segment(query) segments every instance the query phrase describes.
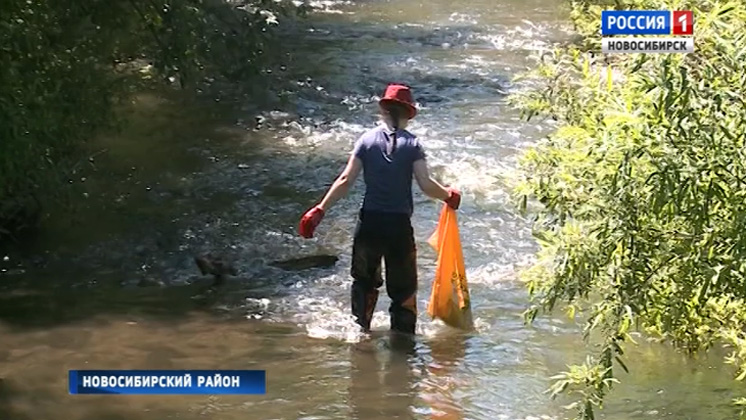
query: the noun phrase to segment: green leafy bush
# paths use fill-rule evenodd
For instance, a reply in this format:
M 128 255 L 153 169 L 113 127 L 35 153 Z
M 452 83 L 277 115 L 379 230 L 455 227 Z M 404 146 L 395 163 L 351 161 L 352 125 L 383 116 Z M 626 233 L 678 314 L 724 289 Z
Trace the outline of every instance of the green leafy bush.
M 538 114 L 559 120 L 560 128 L 526 152 L 522 161 L 522 181 L 515 191 L 524 205 L 531 198 L 541 201 L 534 233 L 542 246 L 537 263 L 524 273 L 533 304 L 526 317 L 532 321 L 541 310 L 551 311 L 563 305 L 572 315 L 581 310 L 586 317 L 585 333 L 600 345 L 584 364 L 555 377 L 554 395 L 564 391 L 577 396 L 578 419 L 591 419 L 615 381 L 614 369 L 623 368 L 623 345 L 636 328 L 694 353 L 720 343 L 733 349 L 727 361 L 735 366 L 738 381 L 746 377 L 746 194 L 746 116 L 743 97 L 746 87 L 746 12 L 740 3 L 722 0 L 688 1 L 650 0 L 590 1 L 573 1 L 572 19 L 584 40 L 544 56 L 534 76 L 541 86 L 512 97 L 528 119 Z M 600 49 L 599 29 L 601 9 L 633 9 L 694 10 L 695 20 L 695 54 L 631 54 L 606 57 L 593 54 Z

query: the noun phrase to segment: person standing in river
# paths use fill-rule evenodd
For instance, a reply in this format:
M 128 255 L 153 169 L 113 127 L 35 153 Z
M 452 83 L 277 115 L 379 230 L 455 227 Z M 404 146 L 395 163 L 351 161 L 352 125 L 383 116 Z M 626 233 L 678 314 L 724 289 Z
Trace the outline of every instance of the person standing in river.
M 299 229 L 301 236 L 310 238 L 328 210 L 341 198 L 346 195 L 362 170 L 366 189 L 354 234 L 351 272 L 352 278 L 351 303 L 353 316 L 365 332 L 369 332 L 373 313 L 383 283 L 381 261 L 385 260 L 386 274 L 386 290 L 392 302 L 389 309 L 392 331 L 414 334 L 417 320 L 416 296 L 418 280 L 414 234 L 410 219 L 413 213 L 412 178 L 428 197 L 444 201 L 453 209 L 458 209 L 462 197 L 457 189 L 443 186 L 430 176 L 423 147 L 416 137 L 405 128 L 418 112 L 410 88 L 400 84 L 390 84 L 378 104 L 383 123 L 364 133 L 357 141 L 345 168 L 332 185 L 320 203 L 308 210 L 301 219 Z

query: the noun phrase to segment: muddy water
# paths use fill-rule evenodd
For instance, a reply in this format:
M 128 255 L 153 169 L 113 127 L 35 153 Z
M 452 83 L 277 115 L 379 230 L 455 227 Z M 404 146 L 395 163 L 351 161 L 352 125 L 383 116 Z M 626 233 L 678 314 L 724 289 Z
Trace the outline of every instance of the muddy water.
M 536 251 L 527 222 L 516 215 L 506 192 L 517 152 L 552 127 L 541 123 L 523 124 L 504 102 L 513 76 L 529 64 L 526 57 L 565 39 L 565 11 L 551 2 L 537 0 L 392 2 L 316 2 L 320 9 L 308 23 L 287 29 L 289 85 L 277 85 L 275 98 L 257 108 L 253 100 L 193 103 L 177 97 L 144 95 L 133 99 L 133 122 L 120 134 L 98 139 L 91 146 L 95 159 L 72 181 L 86 204 L 72 216 L 51 218 L 42 236 L 23 246 L 29 257 L 19 264 L 12 255 L 0 279 L 0 419 L 132 420 L 191 419 L 560 419 L 569 414 L 544 394 L 550 375 L 583 358 L 584 349 L 577 326 L 561 318 L 543 318 L 530 328 L 521 323 L 527 297 L 515 274 Z M 423 110 L 410 129 L 424 141 L 435 176 L 465 192 L 460 222 L 478 332 L 464 336 L 428 319 L 424 311 L 434 270 L 434 255 L 425 241 L 434 228 L 440 206 L 417 193 L 414 223 L 418 242 L 421 283 L 419 335 L 414 343 L 399 343 L 388 337 L 387 298 L 382 295 L 375 316 L 373 337 L 362 337 L 356 330 L 348 311 L 350 238 L 363 186 L 359 185 L 327 215 L 314 240 L 300 240 L 294 232 L 299 215 L 318 198 L 342 167 L 353 141 L 375 122 L 375 96 L 389 80 L 411 84 Z M 641 338 L 639 346 L 628 350 L 634 375 L 625 375 L 602 415 L 606 419 L 732 419 L 735 415 L 727 403 L 737 390 L 716 356 L 693 361 Z M 66 390 L 67 369 L 267 369 L 267 396 L 218 397 L 198 396 L 69 396 Z M 235 259 L 241 274 L 217 293 L 205 293 L 207 279 L 199 277 L 191 256 L 207 251 L 223 253 Z M 341 259 L 334 268 L 289 273 L 270 267 L 268 261 L 317 253 L 337 253 Z

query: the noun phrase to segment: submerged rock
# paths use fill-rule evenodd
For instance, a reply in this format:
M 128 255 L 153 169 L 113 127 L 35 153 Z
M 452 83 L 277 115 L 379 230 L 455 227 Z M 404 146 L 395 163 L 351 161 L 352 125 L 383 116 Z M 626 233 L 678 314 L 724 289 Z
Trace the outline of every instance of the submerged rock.
M 310 256 L 272 262 L 268 265 L 288 271 L 297 271 L 315 268 L 328 268 L 334 266 L 338 260 L 338 257 L 334 255 L 316 255 Z
M 166 284 L 162 281 L 148 276 L 144 276 L 146 277 L 141 278 L 139 282 L 137 284 L 138 287 L 164 287 L 165 285 Z
M 209 253 L 204 255 L 194 257 L 194 260 L 202 275 L 213 275 L 215 279 L 214 285 L 219 285 L 223 283 L 228 275 L 237 276 L 238 273 L 234 265 L 223 257 L 219 255 L 214 255 Z

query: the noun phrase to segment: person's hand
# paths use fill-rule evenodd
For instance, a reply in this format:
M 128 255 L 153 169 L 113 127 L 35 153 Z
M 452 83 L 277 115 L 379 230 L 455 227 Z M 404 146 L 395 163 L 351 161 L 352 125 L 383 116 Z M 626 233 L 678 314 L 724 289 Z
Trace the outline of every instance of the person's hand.
M 452 187 L 448 187 L 447 190 L 449 195 L 445 202 L 448 206 L 455 210 L 459 208 L 461 200 L 461 196 L 460 192 L 456 189 Z
M 306 212 L 301 219 L 299 227 L 299 232 L 302 237 L 307 238 L 312 238 L 315 230 L 323 218 L 325 214 L 324 210 L 319 206 L 317 205 Z

